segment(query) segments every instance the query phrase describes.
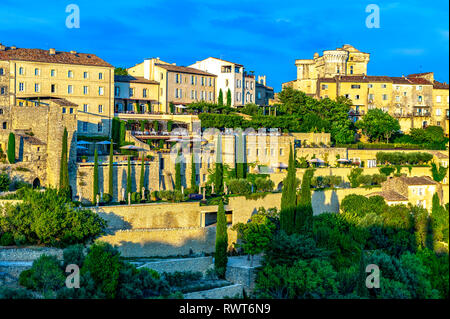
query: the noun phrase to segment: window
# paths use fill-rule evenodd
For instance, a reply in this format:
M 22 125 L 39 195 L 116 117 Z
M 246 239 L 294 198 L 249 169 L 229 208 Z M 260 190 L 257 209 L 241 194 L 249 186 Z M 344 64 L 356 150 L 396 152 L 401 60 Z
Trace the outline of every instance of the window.
M 68 85 L 68 94 L 72 94 L 73 92 L 73 86 L 72 85 Z
M 422 102 L 423 101 L 423 97 L 419 95 L 418 98 L 418 102 Z
M 396 103 L 397 102 L 401 101 L 400 100 L 400 96 L 395 96 Z
M 383 94 L 382 97 L 383 100 L 388 100 L 388 95 L 387 94 Z
M 381 88 L 387 88 L 387 85 L 385 84 L 381 84 Z
M 345 94 L 345 96 L 344 94 L 345 98 L 350 99 L 351 98 L 350 94 Z
M 399 91 L 400 90 L 400 86 L 396 86 L 396 90 Z
M 66 109 L 64 106 L 62 109 L 62 113 L 65 114 L 66 113 Z
M 176 74 L 175 78 L 175 82 L 177 83 L 181 83 L 181 75 L 180 74 Z
M 322 90 L 324 90 L 328 89 L 328 85 L 324 84 L 322 84 Z
M 211 88 L 212 84 L 212 78 L 209 78 L 209 85 Z
M 83 94 L 86 95 L 88 94 L 88 86 L 84 86 L 83 89 Z
M 436 101 L 437 103 L 441 103 L 441 96 L 436 96 Z
M 69 70 L 68 73 L 68 78 L 73 78 L 73 71 Z
M 422 90 L 422 86 L 418 86 L 417 89 L 417 90 L 421 91 Z
M 191 85 L 194 85 L 195 81 L 194 83 L 194 77 L 195 76 L 191 75 Z
M 368 88 L 373 88 L 373 84 L 368 84 Z
M 360 89 L 360 85 L 355 84 L 350 86 L 352 87 L 350 88 L 355 89 Z
M 204 77 L 201 77 L 201 86 L 204 86 L 205 84 L 205 82 L 204 79 L 205 81 Z
M 55 77 L 56 75 L 56 70 L 52 69 L 51 72 L 51 77 Z
M 2 68 L 0 68 L 0 76 L 3 75 L 4 75 L 4 69 Z
M 55 93 L 56 91 L 56 85 L 55 84 L 51 84 L 51 93 Z
M 20 82 L 22 83 L 19 83 L 19 91 L 22 92 L 24 91 L 24 83 Z
M 279 151 L 279 155 L 282 156 L 283 154 L 283 148 L 280 148 Z
M 98 132 L 102 132 L 103 130 L 103 123 L 102 122 L 98 122 L 98 127 L 97 128 Z
M 98 113 L 103 113 L 103 105 L 98 105 Z
M 369 94 L 369 96 L 368 96 L 370 101 L 373 101 L 374 99 L 374 94 Z
M 6 87 L 1 87 L 0 90 L 0 95 L 2 95 L 6 94 Z
M 83 107 L 83 112 L 88 112 L 88 104 L 84 104 Z
M 441 109 L 436 109 L 436 116 L 441 116 Z
M 88 72 L 84 72 L 83 74 L 83 78 L 86 79 L 89 77 L 88 74 Z
M 70 108 L 69 111 L 70 114 L 73 114 L 73 108 Z
M 7 122 L 3 122 L 2 127 L 4 128 L 2 129 L 7 129 Z
M 37 84 L 36 82 L 35 87 L 35 92 L 40 92 L 40 84 Z
M 353 74 L 353 66 L 350 66 L 350 74 Z
M 191 99 L 194 99 L 194 90 L 191 90 Z
M 208 97 L 209 101 L 212 101 L 212 92 L 209 92 L 209 99 Z
M 115 89 L 115 96 L 119 96 L 120 94 L 120 87 L 116 86 Z
M 143 91 L 143 97 L 146 98 L 147 96 L 147 89 L 144 88 Z
M 340 72 L 340 70 L 338 66 L 337 68 L 337 71 L 336 71 L 338 75 Z
M 134 96 L 134 89 L 133 88 L 129 88 L 129 96 L 132 97 Z
M 40 74 L 40 69 L 39 68 L 35 68 L 35 76 L 39 76 Z
M 99 95 L 102 96 L 104 95 L 104 87 L 99 87 Z
M 355 95 L 355 99 L 358 100 L 360 99 L 360 95 Z
M 99 75 L 98 79 L 99 77 L 99 80 L 103 80 L 103 73 L 100 72 Z
M 407 96 L 407 92 L 403 92 L 403 95 L 406 96 Z

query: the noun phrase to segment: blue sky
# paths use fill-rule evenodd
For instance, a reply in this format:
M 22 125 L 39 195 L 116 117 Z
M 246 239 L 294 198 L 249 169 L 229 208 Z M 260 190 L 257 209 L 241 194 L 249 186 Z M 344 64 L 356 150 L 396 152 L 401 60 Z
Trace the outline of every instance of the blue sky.
M 434 70 L 437 81 L 449 82 L 449 5 L 447 0 L 375 1 L 351 0 L 293 1 L 199 0 L 151 0 L 125 1 L 81 0 L 61 1 L 1 0 L 0 11 L 0 43 L 20 47 L 41 48 L 94 53 L 116 66 L 130 67 L 148 57 L 159 57 L 163 60 L 186 66 L 211 55 L 243 64 L 247 70 L 267 75 L 269 84 L 279 91 L 282 83 L 296 78 L 295 59 L 312 58 L 314 53 L 339 47 L 343 44 L 351 44 L 362 51 L 372 53 L 367 74 L 398 76 Z M 366 5 L 376 3 L 380 8 L 380 29 L 370 29 L 365 26 Z M 80 29 L 65 28 L 66 6 L 72 3 L 80 7 Z

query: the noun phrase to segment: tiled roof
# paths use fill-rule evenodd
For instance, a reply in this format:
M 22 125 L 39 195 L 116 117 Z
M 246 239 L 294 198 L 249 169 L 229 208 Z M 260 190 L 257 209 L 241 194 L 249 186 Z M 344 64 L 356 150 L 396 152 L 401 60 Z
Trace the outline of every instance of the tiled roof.
M 85 65 L 91 66 L 114 67 L 102 59 L 93 54 L 80 53 L 74 52 L 74 53 L 59 51 L 55 51 L 55 54 L 51 55 L 49 50 L 37 49 L 19 48 L 13 49 L 7 46 L 4 50 L 0 50 L 0 60 L 11 60 L 28 61 L 50 63 Z
M 196 74 L 208 76 L 212 76 L 216 77 L 216 75 L 197 69 L 188 67 L 172 65 L 173 64 L 154 64 L 157 66 L 165 69 L 171 72 L 175 72 L 192 74 Z
M 408 201 L 408 198 L 394 191 L 380 191 L 382 192 L 377 192 L 368 194 L 367 197 L 378 196 L 379 196 L 383 197 L 386 201 L 395 202 L 399 202 Z
M 412 82 L 410 83 L 417 84 L 428 85 L 432 85 L 432 83 L 424 78 L 416 77 L 411 77 L 408 79 Z
M 434 185 L 438 183 L 436 182 L 429 177 L 427 176 L 420 176 L 408 177 L 402 176 L 404 177 L 399 177 L 405 184 L 413 186 L 416 185 Z
M 20 132 L 16 132 L 17 135 L 21 137 L 26 142 L 33 145 L 45 145 L 47 144 L 41 141 L 41 140 L 36 137 L 28 135 L 25 133 Z
M 447 152 L 447 154 L 440 152 L 435 152 L 434 154 L 437 158 L 442 159 L 448 159 L 449 157 Z
M 434 81 L 433 86 L 434 89 L 445 89 L 449 90 L 449 84 L 447 83 L 443 83 L 436 81 Z
M 411 82 L 405 77 L 390 77 L 392 80 L 393 84 L 411 84 Z
M 117 82 L 129 82 L 136 83 L 155 84 L 159 84 L 159 82 L 152 80 L 145 79 L 144 77 L 135 76 L 127 75 L 115 75 L 114 77 L 114 81 Z
M 408 75 L 408 77 L 419 77 L 433 73 L 434 72 L 425 72 L 423 73 L 417 73 Z
M 243 66 L 244 65 L 240 64 L 233 62 L 225 60 L 218 58 L 212 57 L 208 57 L 210 58 L 218 60 L 229 63 L 239 66 Z
M 339 75 L 329 78 L 319 78 L 318 81 L 326 83 L 343 82 L 368 83 L 375 82 L 401 84 L 414 84 L 431 85 L 431 82 L 423 78 L 415 77 L 411 78 L 403 77 L 379 76 L 357 75 Z

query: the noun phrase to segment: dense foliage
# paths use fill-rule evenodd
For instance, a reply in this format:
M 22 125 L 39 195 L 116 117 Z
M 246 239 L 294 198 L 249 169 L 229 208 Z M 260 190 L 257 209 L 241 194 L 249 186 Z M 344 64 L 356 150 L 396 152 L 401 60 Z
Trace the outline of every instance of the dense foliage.
M 85 243 L 94 239 L 103 233 L 106 226 L 106 222 L 90 210 L 77 208 L 65 196 L 61 196 L 57 190 L 49 189 L 43 192 L 33 190 L 29 188 L 21 189 L 23 201 L 14 205 L 8 204 L 0 208 L 0 232 L 1 238 L 10 238 L 10 242 L 5 244 L 11 245 L 16 244 L 20 245 L 29 244 L 39 244 L 51 246 L 64 246 L 79 243 Z

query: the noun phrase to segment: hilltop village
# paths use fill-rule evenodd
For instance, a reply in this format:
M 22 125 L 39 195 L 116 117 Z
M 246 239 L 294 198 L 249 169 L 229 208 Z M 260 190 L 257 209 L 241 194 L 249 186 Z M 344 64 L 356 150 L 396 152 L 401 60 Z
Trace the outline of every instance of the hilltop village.
M 212 57 L 184 66 L 154 58 L 146 59 L 128 68 L 116 67 L 92 53 L 64 52 L 53 49 L 21 48 L 0 44 L 0 220 L 0 273 L 4 272 L 3 282 L 19 280 L 17 267 L 8 266 L 8 261 L 33 261 L 43 254 L 50 254 L 53 262 L 64 259 L 62 248 L 76 250 L 72 245 L 80 243 L 85 267 L 97 248 L 111 258 L 119 255 L 133 263 L 116 267 L 134 267 L 147 276 L 142 269 L 150 269 L 164 275 L 153 275 L 152 287 L 138 288 L 151 294 L 124 296 L 119 278 L 112 290 L 99 288 L 105 298 L 164 296 L 191 298 L 241 297 L 245 294 L 271 298 L 292 297 L 307 293 L 297 291 L 291 295 L 276 295 L 277 287 L 266 287 L 277 271 L 287 278 L 293 270 L 322 267 L 339 276 L 358 277 L 360 261 L 382 259 L 377 251 L 391 258 L 422 258 L 428 262 L 448 253 L 448 204 L 449 200 L 448 149 L 449 125 L 449 84 L 435 80 L 433 72 L 397 76 L 368 74 L 370 54 L 348 45 L 314 54 L 312 59 L 296 59 L 297 79 L 284 83 L 280 92 L 275 93 L 266 75 L 254 74 L 249 66 Z M 401 294 L 407 298 L 442 298 L 448 295 L 448 273 L 447 286 L 428 280 L 424 295 L 416 296 L 406 281 L 376 293 L 366 291 L 357 285 L 342 289 L 337 278 L 322 298 L 345 294 L 349 297 L 393 298 Z M 305 257 L 287 262 L 290 267 L 277 269 L 283 251 L 295 256 L 307 240 L 314 242 L 313 261 Z M 39 295 L 42 290 L 30 264 L 22 269 L 20 285 Z M 40 206 L 65 214 L 64 223 L 47 230 L 54 218 L 34 215 Z M 94 292 L 85 291 L 75 296 L 57 283 L 52 289 L 60 297 L 93 297 Z M 328 265 L 318 261 L 322 249 L 333 252 Z M 182 290 L 183 285 L 200 282 L 204 289 Z M 35 224 L 42 217 L 40 225 L 19 225 L 18 219 Z M 425 258 L 422 248 L 434 253 Z M 257 273 L 263 259 L 264 269 Z

